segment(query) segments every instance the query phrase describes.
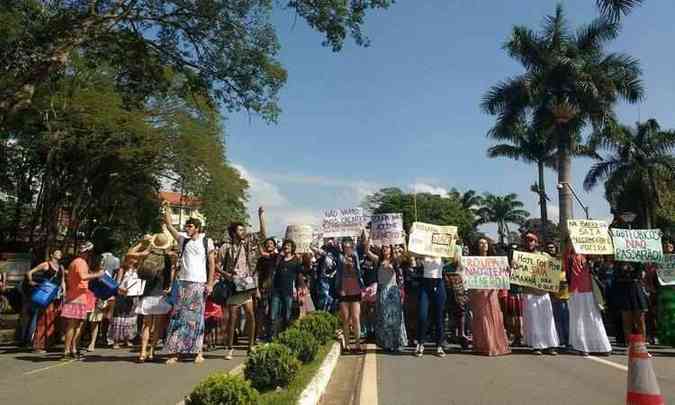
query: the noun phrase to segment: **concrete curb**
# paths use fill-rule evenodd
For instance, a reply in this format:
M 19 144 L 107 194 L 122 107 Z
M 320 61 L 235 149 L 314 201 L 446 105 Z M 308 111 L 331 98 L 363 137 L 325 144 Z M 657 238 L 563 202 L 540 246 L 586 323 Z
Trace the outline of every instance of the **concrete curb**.
M 322 398 L 329 383 L 334 370 L 336 368 L 338 360 L 340 356 L 340 344 L 335 342 L 329 352 L 324 359 L 319 369 L 308 385 L 301 394 L 296 405 L 318 405 Z

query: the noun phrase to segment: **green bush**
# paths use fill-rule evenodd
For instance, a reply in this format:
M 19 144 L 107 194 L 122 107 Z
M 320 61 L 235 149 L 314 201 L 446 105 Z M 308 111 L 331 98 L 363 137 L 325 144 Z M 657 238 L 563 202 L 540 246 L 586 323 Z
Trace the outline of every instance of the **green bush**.
M 195 388 L 185 401 L 186 405 L 220 405 L 224 404 L 233 405 L 256 405 L 260 400 L 260 394 L 252 387 L 250 383 L 239 376 L 234 376 L 223 373 L 215 373 L 199 384 Z
M 279 335 L 274 341 L 289 348 L 292 353 L 303 363 L 309 363 L 314 359 L 319 348 L 319 341 L 308 331 L 292 327 Z
M 293 354 L 288 347 L 277 343 L 271 343 L 256 348 L 250 352 L 247 359 L 244 373 L 246 377 L 256 389 L 263 391 L 277 388 L 278 387 L 287 387 L 290 382 L 295 376 L 299 370 L 301 363 Z
M 338 327 L 339 323 L 336 317 L 328 313 L 319 311 L 320 312 L 314 312 L 294 322 L 293 327 L 306 331 L 317 339 L 321 345 L 325 344 L 330 340 L 335 338 L 335 332 Z

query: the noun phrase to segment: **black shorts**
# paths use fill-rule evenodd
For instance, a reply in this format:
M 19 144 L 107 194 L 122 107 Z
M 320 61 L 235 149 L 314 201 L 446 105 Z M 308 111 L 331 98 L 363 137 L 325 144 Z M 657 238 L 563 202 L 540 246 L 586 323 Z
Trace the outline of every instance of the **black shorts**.
M 361 295 L 359 294 L 357 295 L 348 295 L 337 298 L 340 303 L 360 302 L 361 300 Z

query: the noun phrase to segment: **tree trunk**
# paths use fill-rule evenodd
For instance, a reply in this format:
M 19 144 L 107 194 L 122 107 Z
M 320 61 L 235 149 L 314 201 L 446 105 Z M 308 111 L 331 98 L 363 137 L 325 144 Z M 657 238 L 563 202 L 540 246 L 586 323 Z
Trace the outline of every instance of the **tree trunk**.
M 571 146 L 571 138 L 569 130 L 559 125 L 558 130 L 558 182 L 563 187 L 559 187 L 559 212 L 560 220 L 559 224 L 561 236 L 561 243 L 564 244 L 568 237 L 567 220 L 572 219 L 572 195 L 570 187 L 572 182 L 571 167 L 571 158 L 570 154 Z
M 652 229 L 652 214 L 653 210 L 652 209 L 653 199 L 654 199 L 653 195 L 650 191 L 650 185 L 643 183 L 642 187 L 643 199 L 643 203 L 644 223 L 645 229 Z
M 545 186 L 544 179 L 544 164 L 541 160 L 538 163 L 538 179 L 540 212 L 541 226 L 541 232 L 542 242 L 547 241 L 547 232 L 546 232 L 548 220 L 547 211 L 547 206 Z

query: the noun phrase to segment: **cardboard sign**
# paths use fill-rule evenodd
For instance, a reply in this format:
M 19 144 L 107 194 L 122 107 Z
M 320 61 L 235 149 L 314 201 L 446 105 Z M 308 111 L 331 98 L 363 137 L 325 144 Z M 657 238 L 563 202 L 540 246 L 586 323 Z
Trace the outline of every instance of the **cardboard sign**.
M 375 246 L 392 245 L 405 244 L 405 235 L 403 229 L 403 218 L 402 214 L 379 214 L 371 216 L 371 226 L 370 231 L 371 243 Z
M 510 283 L 533 288 L 550 292 L 559 292 L 560 274 L 561 268 L 559 260 L 553 258 L 546 254 L 514 251 L 513 256 Z
M 615 261 L 634 262 L 652 262 L 656 263 L 663 261 L 663 255 L 661 238 L 662 232 L 658 229 L 635 230 L 611 228 L 610 231 L 614 246 Z
M 574 249 L 577 254 L 601 255 L 610 255 L 614 253 L 612 241 L 610 237 L 608 224 L 604 221 L 594 220 L 568 220 L 567 223 L 569 233 Z
M 292 240 L 296 245 L 296 253 L 311 253 L 310 246 L 314 239 L 314 233 L 313 228 L 309 225 L 288 225 L 286 229 L 285 240 Z
M 371 218 L 365 215 L 362 208 L 350 208 L 348 209 L 334 209 L 324 211 L 321 229 L 323 238 L 344 237 L 352 237 L 360 235 L 363 229 Z
M 461 258 L 462 270 L 462 278 L 465 289 L 510 289 L 510 271 L 508 258 L 504 256 L 492 257 L 468 256 Z
M 657 273 L 659 281 L 661 285 L 675 285 L 675 254 L 663 255 L 663 261 L 657 264 Z
M 421 255 L 433 257 L 455 257 L 455 245 L 457 238 L 457 226 L 440 226 L 418 222 L 414 222 L 411 227 L 409 243 L 409 251 Z

